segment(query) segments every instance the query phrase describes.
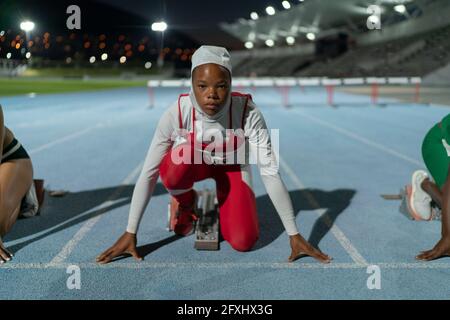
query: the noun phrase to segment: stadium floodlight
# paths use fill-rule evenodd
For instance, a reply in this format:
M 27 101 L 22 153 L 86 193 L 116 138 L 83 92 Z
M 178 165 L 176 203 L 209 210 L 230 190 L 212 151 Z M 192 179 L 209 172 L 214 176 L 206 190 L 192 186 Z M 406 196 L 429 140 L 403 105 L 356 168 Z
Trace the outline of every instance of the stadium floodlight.
M 399 13 L 402 14 L 404 14 L 406 12 L 406 8 L 405 5 L 401 4 L 394 6 L 394 10 Z
M 162 21 L 158 22 L 156 22 L 151 25 L 151 26 L 152 31 L 160 32 L 164 32 L 167 28 L 168 27 L 166 22 Z
M 248 49 L 252 49 L 254 46 L 253 42 L 249 41 L 245 42 L 245 47 Z
M 34 31 L 35 26 L 34 22 L 28 21 L 28 20 L 20 23 L 20 29 L 24 31 L 25 31 L 25 51 L 28 50 L 28 40 L 30 37 L 30 33 L 33 29 Z M 31 57 L 31 53 L 29 58 L 27 56 L 27 59 L 30 59 Z
M 293 45 L 295 42 L 295 38 L 292 36 L 288 36 L 286 39 L 286 41 L 288 45 Z
M 164 55 L 160 52 L 163 50 L 164 46 L 164 31 L 168 28 L 167 23 L 163 21 L 158 21 L 160 22 L 154 22 L 151 27 L 152 31 L 159 32 L 161 33 L 160 41 L 160 45 L 158 49 L 160 53 L 157 60 L 157 67 L 162 68 L 164 64 Z M 125 63 L 126 59 L 124 62 Z
M 368 23 L 369 23 L 374 26 L 376 26 L 380 24 L 380 18 L 376 15 L 372 15 L 368 17 Z
M 274 42 L 272 39 L 269 39 L 265 41 L 265 44 L 269 47 L 273 47 L 275 43 Z
M 24 32 L 29 32 L 33 30 L 35 26 L 35 24 L 33 22 L 29 21 L 24 21 L 20 23 L 20 26 L 21 30 L 26 31 Z
M 272 6 L 268 6 L 266 9 L 266 13 L 269 15 L 273 15 L 275 14 L 275 10 Z
M 312 41 L 316 39 L 316 37 L 314 33 L 313 33 L 310 32 L 306 34 L 307 39 Z
M 282 4 L 283 8 L 287 10 L 291 8 L 291 5 L 289 1 L 283 1 Z
M 251 12 L 250 16 L 252 20 L 258 20 L 259 18 L 259 17 L 258 13 L 254 12 Z

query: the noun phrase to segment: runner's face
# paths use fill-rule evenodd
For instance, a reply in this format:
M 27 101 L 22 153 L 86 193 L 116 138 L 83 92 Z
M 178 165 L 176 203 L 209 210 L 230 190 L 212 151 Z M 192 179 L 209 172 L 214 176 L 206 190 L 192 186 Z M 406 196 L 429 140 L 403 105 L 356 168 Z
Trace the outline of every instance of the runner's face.
M 224 107 L 231 89 L 231 80 L 230 75 L 227 69 L 216 64 L 206 64 L 196 67 L 193 72 L 193 91 L 198 104 L 207 115 L 212 116 L 218 113 Z

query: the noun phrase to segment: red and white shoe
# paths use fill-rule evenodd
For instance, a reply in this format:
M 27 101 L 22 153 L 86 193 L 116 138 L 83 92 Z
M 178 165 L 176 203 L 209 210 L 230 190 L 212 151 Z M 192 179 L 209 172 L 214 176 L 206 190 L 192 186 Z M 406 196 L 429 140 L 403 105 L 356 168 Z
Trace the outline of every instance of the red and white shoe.
M 169 230 L 174 231 L 176 235 L 185 236 L 189 235 L 194 231 L 195 223 L 198 219 L 197 213 L 198 209 L 198 204 L 197 206 L 198 198 L 198 193 L 194 190 L 195 195 L 193 204 L 187 207 L 182 207 L 176 199 L 173 196 L 169 207 L 170 212 L 169 225 Z

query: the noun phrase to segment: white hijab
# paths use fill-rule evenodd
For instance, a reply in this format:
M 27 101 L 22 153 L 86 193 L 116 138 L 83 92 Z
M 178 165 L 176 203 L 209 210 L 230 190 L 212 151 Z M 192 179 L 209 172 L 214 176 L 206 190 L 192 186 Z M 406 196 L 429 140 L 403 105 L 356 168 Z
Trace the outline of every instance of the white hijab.
M 214 116 L 210 116 L 203 112 L 203 111 L 196 100 L 193 90 L 192 75 L 195 68 L 201 65 L 206 64 L 213 63 L 221 66 L 225 68 L 229 71 L 231 79 L 232 71 L 231 58 L 229 53 L 226 48 L 214 46 L 203 45 L 198 49 L 195 52 L 192 57 L 191 78 L 191 86 L 190 97 L 191 101 L 197 112 L 199 112 L 202 114 L 204 121 L 213 122 L 218 119 L 222 117 L 224 113 L 228 113 L 230 105 L 231 99 L 231 89 L 226 101 L 225 107 L 216 114 Z

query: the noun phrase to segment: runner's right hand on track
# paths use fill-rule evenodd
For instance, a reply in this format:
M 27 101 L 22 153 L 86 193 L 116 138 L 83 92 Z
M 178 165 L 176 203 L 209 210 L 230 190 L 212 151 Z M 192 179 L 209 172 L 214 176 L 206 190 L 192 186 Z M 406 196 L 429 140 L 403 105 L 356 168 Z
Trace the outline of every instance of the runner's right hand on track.
M 322 263 L 330 263 L 332 259 L 331 257 L 325 254 L 318 249 L 315 248 L 299 234 L 295 234 L 297 235 L 290 236 L 291 254 L 287 261 L 292 262 L 304 256 L 310 256 L 314 258 Z
M 139 261 L 143 260 L 141 256 L 138 254 L 136 246 L 137 242 L 137 238 L 135 234 L 125 232 L 117 241 L 114 245 L 97 257 L 96 262 L 101 264 L 105 264 L 110 262 L 117 257 L 122 256 L 126 254 L 129 254 Z

